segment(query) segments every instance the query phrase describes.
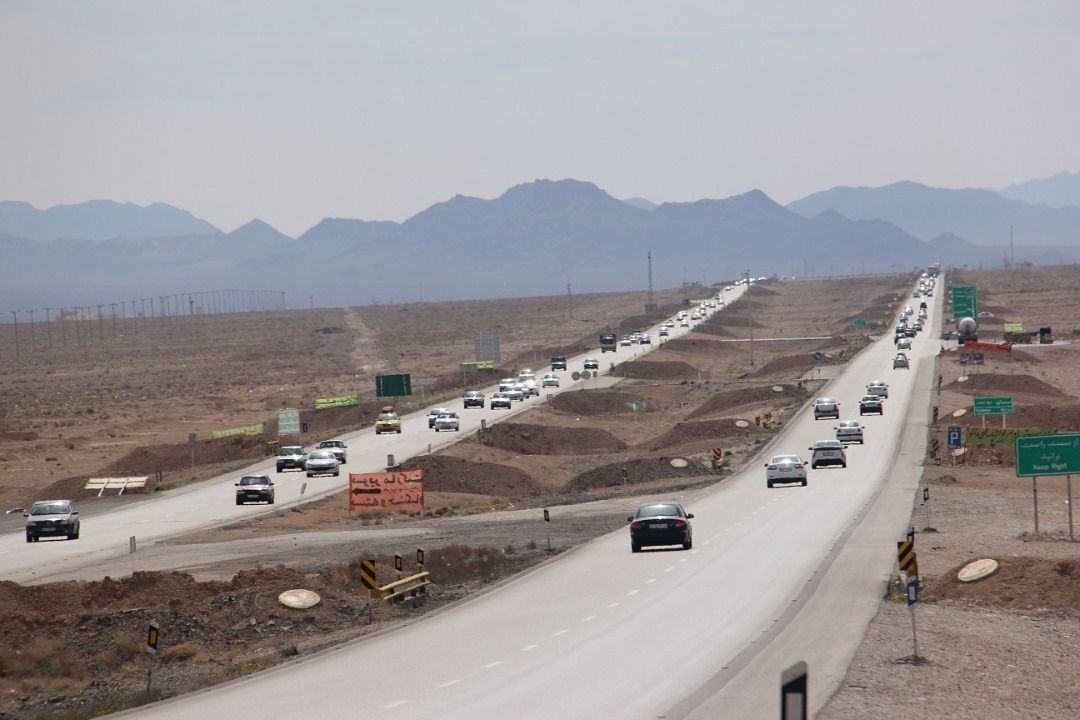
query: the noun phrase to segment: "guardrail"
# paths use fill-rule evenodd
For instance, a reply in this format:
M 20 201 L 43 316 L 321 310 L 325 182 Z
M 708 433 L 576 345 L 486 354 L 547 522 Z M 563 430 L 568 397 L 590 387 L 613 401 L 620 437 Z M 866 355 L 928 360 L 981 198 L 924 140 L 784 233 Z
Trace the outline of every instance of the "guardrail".
M 393 603 L 397 603 L 411 600 L 416 604 L 422 604 L 427 591 L 427 587 L 430 583 L 429 578 L 430 572 L 424 571 L 372 589 L 371 590 L 372 597 Z
M 139 476 L 135 477 L 105 478 L 89 478 L 84 488 L 86 490 L 98 490 L 98 496 L 101 497 L 105 489 L 118 489 L 117 495 L 122 495 L 126 489 L 130 488 L 135 489 L 144 489 L 149 478 L 148 476 Z

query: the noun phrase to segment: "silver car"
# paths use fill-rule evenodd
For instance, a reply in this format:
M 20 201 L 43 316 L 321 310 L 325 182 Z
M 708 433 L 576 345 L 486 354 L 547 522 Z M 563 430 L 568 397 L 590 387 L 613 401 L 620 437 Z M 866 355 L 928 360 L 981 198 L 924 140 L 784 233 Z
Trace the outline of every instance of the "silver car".
M 805 463 L 799 455 L 778 455 L 772 457 L 769 462 L 765 464 L 767 487 L 771 488 L 776 484 L 797 482 L 803 486 L 807 486 L 807 475 Z
M 435 421 L 434 428 L 436 432 L 447 430 L 459 431 L 459 418 L 456 412 L 450 411 L 438 416 Z
M 811 460 L 811 469 L 815 469 L 824 465 L 839 465 L 844 468 L 847 468 L 846 453 L 845 448 L 841 442 L 833 440 L 815 442 L 809 449 L 812 453 Z
M 50 500 L 35 502 L 28 513 L 23 513 L 27 519 L 25 524 L 26 542 L 36 542 L 43 536 L 64 536 L 69 540 L 79 539 L 80 524 L 77 510 L 73 502 L 69 500 Z
M 340 464 L 334 452 L 330 450 L 314 450 L 307 455 L 306 468 L 307 477 L 330 474 L 337 476 L 340 474 L 339 466 Z
M 835 428 L 837 441 L 844 443 L 855 443 L 864 444 L 864 434 L 863 426 L 857 421 L 849 420 L 847 421 L 841 421 Z

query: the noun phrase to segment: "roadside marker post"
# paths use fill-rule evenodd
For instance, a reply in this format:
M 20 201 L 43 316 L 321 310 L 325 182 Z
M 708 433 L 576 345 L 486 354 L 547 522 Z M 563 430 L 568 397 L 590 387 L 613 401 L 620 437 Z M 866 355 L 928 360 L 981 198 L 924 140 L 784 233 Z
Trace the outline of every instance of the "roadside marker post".
M 547 522 L 547 549 L 550 553 L 552 549 L 551 543 L 550 518 L 550 514 L 548 509 L 544 507 L 543 513 L 543 517 L 546 524 Z
M 781 672 L 780 713 L 781 720 L 809 720 L 808 709 L 808 668 L 805 662 L 801 661 Z
M 131 555 L 132 565 L 132 575 L 136 574 L 135 573 L 135 555 L 137 547 L 136 536 L 129 536 L 129 554 Z
M 398 576 L 398 578 L 400 581 L 403 568 L 403 557 L 399 554 L 395 554 L 394 559 L 394 566 Z
M 918 663 L 920 659 L 918 652 L 916 623 L 915 612 L 915 606 L 918 601 L 918 581 L 914 578 L 909 578 L 906 585 L 907 597 L 907 603 L 911 613 L 913 640 L 913 653 L 911 658 L 913 663 Z
M 154 658 L 157 654 L 158 650 L 159 636 L 159 625 L 153 621 L 149 623 L 147 638 L 148 663 L 147 676 L 147 687 L 146 692 L 149 694 L 151 690 L 152 680 L 152 673 Z
M 923 487 L 923 503 L 925 508 L 926 520 L 924 532 L 932 529 L 930 523 L 930 493 L 928 487 Z
M 369 618 L 369 624 L 373 623 L 373 608 L 371 602 L 371 597 L 374 597 L 378 589 L 377 580 L 376 567 L 374 561 L 368 560 L 361 560 L 360 579 L 362 586 L 369 590 L 369 597 L 366 604 Z

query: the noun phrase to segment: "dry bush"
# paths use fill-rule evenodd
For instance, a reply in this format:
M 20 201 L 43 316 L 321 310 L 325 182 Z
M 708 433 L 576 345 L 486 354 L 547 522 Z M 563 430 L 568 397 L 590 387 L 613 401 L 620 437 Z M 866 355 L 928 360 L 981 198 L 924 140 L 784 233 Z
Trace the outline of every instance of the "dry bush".
M 116 670 L 145 652 L 145 642 L 134 633 L 125 633 L 117 637 L 109 648 L 102 652 L 94 664 L 95 668 L 106 670 Z
M 457 584 L 478 580 L 490 580 L 503 574 L 510 568 L 504 552 L 491 546 L 475 547 L 460 545 L 451 545 L 427 552 L 425 568 L 431 572 L 434 579 L 441 585 Z
M 162 651 L 160 655 L 161 660 L 166 663 L 188 661 L 194 659 L 198 660 L 206 655 L 199 646 L 192 643 L 181 643 L 169 647 Z
M 82 677 L 84 666 L 76 653 L 66 648 L 62 640 L 51 638 L 38 637 L 29 639 L 25 645 L 10 654 L 0 656 L 0 675 L 11 677 L 48 677 L 74 679 Z

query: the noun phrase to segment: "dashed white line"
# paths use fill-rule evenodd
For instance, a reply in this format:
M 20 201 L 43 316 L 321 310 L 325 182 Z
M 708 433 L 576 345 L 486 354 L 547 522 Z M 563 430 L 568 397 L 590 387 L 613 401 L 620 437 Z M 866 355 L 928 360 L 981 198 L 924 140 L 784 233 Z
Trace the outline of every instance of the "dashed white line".
M 502 661 L 494 661 L 482 666 L 486 669 L 492 669 L 499 666 L 503 664 Z
M 581 622 L 585 623 L 590 622 L 595 619 L 596 615 L 590 615 L 583 618 L 582 618 Z
M 675 566 L 669 566 L 662 571 L 665 573 L 667 573 L 673 571 L 675 568 Z
M 706 546 L 711 544 L 711 540 L 707 540 L 702 544 L 706 545 Z
M 385 709 L 392 709 L 398 707 L 407 703 L 407 700 L 399 700 L 383 705 L 382 708 Z
M 569 631 L 566 629 L 561 629 L 553 633 L 553 637 L 558 637 L 567 633 Z
M 627 592 L 628 596 L 632 596 L 636 595 L 639 591 L 638 589 L 634 589 Z
M 528 652 L 538 647 L 538 644 L 532 644 L 524 646 L 521 650 L 521 652 Z
M 454 679 L 439 684 L 438 687 L 441 688 L 447 688 L 457 684 L 461 682 L 461 679 Z
M 617 601 L 615 602 L 609 603 L 607 606 L 608 609 L 613 609 L 618 607 L 621 603 Z
M 658 580 L 655 578 L 651 578 L 646 581 L 646 584 L 652 584 L 656 582 Z
M 683 558 L 678 561 L 681 563 L 685 563 L 689 560 L 687 558 Z

